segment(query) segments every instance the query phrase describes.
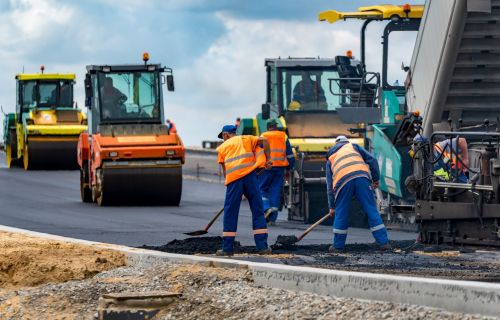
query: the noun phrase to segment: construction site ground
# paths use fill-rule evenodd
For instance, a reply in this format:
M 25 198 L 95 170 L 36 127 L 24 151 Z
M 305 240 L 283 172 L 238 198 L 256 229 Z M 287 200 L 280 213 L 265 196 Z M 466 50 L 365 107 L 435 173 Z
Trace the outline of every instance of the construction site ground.
M 235 255 L 232 259 L 281 264 L 353 271 L 442 278 L 457 280 L 500 282 L 500 251 L 492 249 L 465 247 L 435 246 L 424 246 L 413 241 L 392 241 L 393 250 L 387 251 L 381 251 L 377 244 L 350 244 L 346 246 L 345 252 L 333 253 L 328 252 L 329 244 L 311 245 L 294 245 L 284 246 L 277 243 L 272 245 L 273 255 L 260 256 L 255 254 L 255 247 L 242 246 L 238 243 L 235 249 Z M 199 237 L 173 241 L 162 246 L 150 246 L 145 248 L 167 252 L 196 254 L 201 255 L 214 254 L 220 247 L 222 239 L 218 237 Z
M 156 319 L 358 319 L 495 319 L 472 315 L 457 314 L 419 306 L 323 296 L 262 287 L 254 284 L 248 271 L 244 269 L 212 267 L 197 265 L 165 263 L 159 266 L 145 268 L 125 266 L 122 254 L 108 250 L 97 250 L 91 246 L 41 239 L 19 234 L 0 232 L 0 277 L 0 319 L 97 319 L 99 297 L 107 293 L 125 292 L 144 293 L 163 290 L 182 294 L 180 298 L 161 311 Z M 22 280 L 10 274 L 19 272 L 37 274 L 36 279 Z M 15 267 L 17 261 L 24 261 L 23 268 Z
M 11 234 L 1 233 L 0 272 L 0 319 L 57 319 L 61 313 L 68 319 L 92 319 L 96 314 L 97 300 L 101 294 L 109 292 L 167 290 L 174 291 L 181 288 L 183 295 L 164 319 L 214 318 L 215 314 L 227 319 L 260 316 L 265 319 L 284 318 L 349 318 L 454 319 L 474 318 L 420 307 L 317 296 L 310 294 L 258 287 L 240 270 L 194 267 L 166 264 L 149 270 L 124 265 L 124 259 L 111 252 L 24 238 L 31 245 L 23 245 Z M 191 170 L 198 167 L 195 161 L 213 161 L 211 157 L 199 156 L 186 168 L 183 189 L 183 199 L 180 207 L 101 207 L 79 201 L 78 171 L 38 171 L 26 172 L 21 168 L 9 169 L 4 167 L 4 153 L 0 153 L 0 224 L 35 231 L 75 238 L 185 254 L 212 255 L 221 245 L 222 219 L 217 221 L 206 236 L 192 239 L 183 233 L 202 229 L 210 218 L 222 205 L 224 197 L 224 186 L 216 181 L 199 181 Z M 286 221 L 285 214 L 281 215 L 276 226 L 270 227 L 269 243 L 273 245 L 274 253 L 269 256 L 254 255 L 251 215 L 247 202 L 243 202 L 239 222 L 237 254 L 232 258 L 241 260 L 344 270 L 493 282 L 500 282 L 500 254 L 494 250 L 480 248 L 424 247 L 415 244 L 416 233 L 388 230 L 395 249 L 391 252 L 379 252 L 368 229 L 349 228 L 347 252 L 328 254 L 333 230 L 328 226 L 320 226 L 296 246 L 275 246 L 279 235 L 299 235 L 306 227 L 303 223 Z

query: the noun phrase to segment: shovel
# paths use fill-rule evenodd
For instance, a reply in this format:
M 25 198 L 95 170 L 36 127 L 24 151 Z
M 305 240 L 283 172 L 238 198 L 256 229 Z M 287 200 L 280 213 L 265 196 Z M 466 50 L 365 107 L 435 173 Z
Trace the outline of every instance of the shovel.
M 218 218 L 223 212 L 224 211 L 224 207 L 222 207 L 212 218 L 208 223 L 204 229 L 191 232 L 184 233 L 184 234 L 192 236 L 198 236 L 202 235 L 207 234 L 209 229 Z
M 320 224 L 325 221 L 330 217 L 330 213 L 327 213 L 326 215 L 321 218 L 305 230 L 299 237 L 295 236 L 293 236 L 279 235 L 276 242 L 277 244 L 286 245 L 293 245 L 300 241 L 309 233 Z

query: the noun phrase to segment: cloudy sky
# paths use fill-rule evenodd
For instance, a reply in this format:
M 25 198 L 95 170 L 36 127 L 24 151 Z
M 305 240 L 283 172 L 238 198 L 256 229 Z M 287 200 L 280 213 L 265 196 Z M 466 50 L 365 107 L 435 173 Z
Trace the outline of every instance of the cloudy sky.
M 79 106 L 83 106 L 83 77 L 86 64 L 140 63 L 142 52 L 149 51 L 152 62 L 159 62 L 174 69 L 176 92 L 165 93 L 166 115 L 174 120 L 186 145 L 199 145 L 201 140 L 215 140 L 221 125 L 234 122 L 236 116 L 249 117 L 258 112 L 265 98 L 265 76 L 263 62 L 265 57 L 306 56 L 333 57 L 351 48 L 356 56 L 359 52 L 359 22 L 345 22 L 333 25 L 317 21 L 317 13 L 328 9 L 353 10 L 362 5 L 377 4 L 372 0 L 169 0 L 0 0 L 0 103 L 7 112 L 15 109 L 15 86 L 14 75 L 22 71 L 37 73 L 41 64 L 46 65 L 46 72 L 77 72 L 76 99 Z M 409 64 L 414 41 L 413 37 L 395 35 L 392 40 L 391 61 L 394 79 L 400 77 L 397 70 L 403 61 Z M 374 26 L 370 32 L 368 66 L 372 69 L 379 68 L 381 26 Z M 393 1 L 398 4 L 404 1 Z

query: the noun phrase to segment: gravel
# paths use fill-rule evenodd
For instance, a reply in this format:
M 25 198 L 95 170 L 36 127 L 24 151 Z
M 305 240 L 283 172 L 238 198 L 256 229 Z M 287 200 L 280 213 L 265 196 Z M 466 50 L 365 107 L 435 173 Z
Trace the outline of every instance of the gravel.
M 165 264 L 154 268 L 143 269 L 135 267 L 125 267 L 103 272 L 89 279 L 8 291 L 0 291 L 0 319 L 52 319 L 56 318 L 77 319 L 96 319 L 98 297 L 105 293 L 120 292 L 144 292 L 165 290 L 182 293 L 182 297 L 162 312 L 160 319 L 341 319 L 498 319 L 469 315 L 457 314 L 420 306 L 329 297 L 312 294 L 256 286 L 252 281 L 249 273 L 243 269 L 205 267 L 197 265 Z

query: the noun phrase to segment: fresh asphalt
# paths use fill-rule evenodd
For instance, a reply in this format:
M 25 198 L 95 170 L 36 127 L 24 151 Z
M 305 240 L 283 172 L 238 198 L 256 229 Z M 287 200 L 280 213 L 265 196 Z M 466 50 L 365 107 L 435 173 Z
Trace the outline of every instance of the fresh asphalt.
M 188 237 L 182 233 L 202 229 L 215 212 L 223 205 L 225 188 L 222 184 L 196 181 L 188 177 L 184 179 L 182 200 L 180 207 L 100 207 L 95 204 L 87 204 L 80 201 L 78 171 L 31 171 L 27 172 L 20 168 L 7 169 L 5 165 L 5 154 L 0 151 L 0 224 L 35 231 L 82 239 L 133 246 L 150 245 L 161 245 L 175 239 L 184 239 Z M 278 235 L 299 235 L 307 226 L 301 223 L 286 221 L 286 212 L 281 212 L 277 226 L 270 227 L 269 243 L 273 245 Z M 237 240 L 244 245 L 253 245 L 253 238 L 251 227 L 251 214 L 247 203 L 243 201 L 239 222 Z M 331 242 L 332 227 L 320 226 L 301 241 L 305 244 L 322 244 Z M 349 228 L 348 242 L 366 243 L 373 241 L 369 230 Z M 417 234 L 397 231 L 389 231 L 390 238 L 394 240 L 414 240 Z M 209 230 L 208 236 L 217 236 L 222 234 L 222 217 Z

